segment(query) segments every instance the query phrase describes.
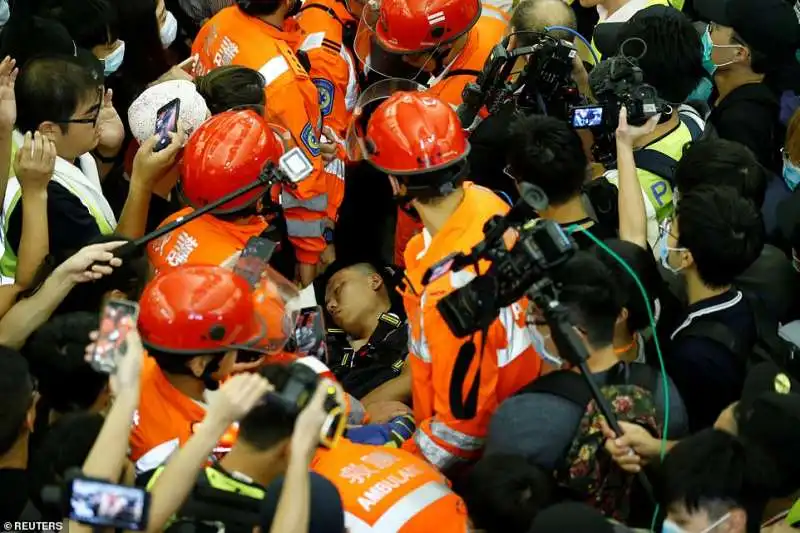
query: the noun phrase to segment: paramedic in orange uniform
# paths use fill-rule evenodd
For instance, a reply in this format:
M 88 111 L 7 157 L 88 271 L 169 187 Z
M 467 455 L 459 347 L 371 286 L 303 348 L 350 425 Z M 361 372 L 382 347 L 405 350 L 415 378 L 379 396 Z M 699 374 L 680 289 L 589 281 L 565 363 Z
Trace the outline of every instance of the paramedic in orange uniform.
M 345 513 L 345 525 L 350 533 L 391 531 L 401 533 L 467 533 L 469 521 L 466 507 L 462 499 L 451 490 L 442 474 L 425 461 L 403 450 L 352 443 L 342 438 L 333 450 L 320 448 L 311 463 L 311 469 L 329 479 L 339 491 Z
M 180 185 L 185 201 L 191 206 L 176 212 L 161 224 L 167 224 L 192 212 L 193 208 L 201 208 L 255 181 L 267 163 L 277 164 L 285 149 L 277 134 L 256 111 L 249 110 L 224 112 L 209 119 L 194 132 L 184 150 Z M 155 270 L 160 272 L 185 264 L 222 265 L 234 254 L 243 250 L 249 238 L 261 236 L 268 230 L 269 224 L 260 213 L 265 205 L 271 202 L 269 191 L 263 186 L 221 206 L 212 212 L 199 217 L 148 244 L 148 257 Z
M 506 213 L 509 207 L 492 192 L 466 181 L 469 145 L 455 111 L 446 103 L 425 92 L 395 92 L 375 110 L 364 125 L 362 100 L 357 104 L 354 119 L 361 123 L 351 128 L 348 144 L 357 143 L 362 156 L 378 169 L 388 174 L 396 195 L 410 201 L 425 223 L 422 233 L 412 238 L 406 250 L 406 287 L 403 297 L 410 326 L 408 363 L 411 369 L 413 410 L 418 429 L 413 440 L 406 441 L 405 447 L 418 453 L 445 472 L 480 457 L 489 420 L 499 403 L 540 374 L 541 360 L 534 350 L 525 323 L 526 299 L 501 310 L 489 328 L 484 343 L 479 332 L 472 338 L 475 349 L 471 356 L 468 350 L 470 339 L 455 338 L 435 306 L 444 296 L 469 282 L 474 276 L 474 268 L 456 272 L 445 272 L 423 286 L 422 279 L 427 270 L 452 253 L 469 251 L 482 240 L 484 224 L 492 217 Z M 460 377 L 458 367 L 465 368 Z
M 160 274 L 147 285 L 141 297 L 138 327 L 144 345 L 148 351 L 143 370 L 140 403 L 134 418 L 130 441 L 130 459 L 137 463 L 137 472 L 149 471 L 161 464 L 174 449 L 188 440 L 194 428 L 205 416 L 204 395 L 206 390 L 217 390 L 220 381 L 233 371 L 238 349 L 256 344 L 264 335 L 263 322 L 255 310 L 252 293 L 246 281 L 229 270 L 216 266 L 182 266 Z
M 310 62 L 309 74 L 319 93 L 319 105 L 324 125 L 322 142 L 338 149 L 325 166 L 328 182 L 329 219 L 335 221 L 338 209 L 344 197 L 344 179 L 346 155 L 343 146 L 343 141 L 352 111 L 358 96 L 358 81 L 355 60 L 351 51 L 353 37 L 358 23 L 342 0 L 306 0 L 295 19 L 304 36 L 298 48 L 307 54 Z
M 456 108 L 461 104 L 463 90 L 466 84 L 474 80 L 481 71 L 493 47 L 503 39 L 509 25 L 512 2 L 504 0 L 487 0 L 482 3 L 478 0 L 383 0 L 365 7 L 355 49 L 362 58 L 366 43 L 374 42 L 388 53 L 402 56 L 404 62 L 429 74 L 428 92 Z M 403 252 L 409 239 L 421 230 L 421 224 L 399 209 L 395 237 L 395 262 L 402 265 Z
M 221 10 L 202 27 L 193 44 L 192 53 L 198 56 L 195 74 L 204 74 L 216 67 L 233 64 L 249 67 L 259 71 L 265 79 L 265 93 L 268 119 L 285 126 L 302 147 L 314 166 L 314 172 L 295 190 L 285 189 L 282 203 L 287 223 L 287 231 L 300 265 L 299 274 L 304 286 L 312 281 L 326 245 L 326 229 L 332 226 L 327 192 L 329 179 L 323 168 L 320 146 L 322 123 L 317 89 L 293 51 L 300 43 L 300 31 L 291 31 L 292 21 L 285 21 L 301 4 L 301 0 L 237 0 L 237 5 Z

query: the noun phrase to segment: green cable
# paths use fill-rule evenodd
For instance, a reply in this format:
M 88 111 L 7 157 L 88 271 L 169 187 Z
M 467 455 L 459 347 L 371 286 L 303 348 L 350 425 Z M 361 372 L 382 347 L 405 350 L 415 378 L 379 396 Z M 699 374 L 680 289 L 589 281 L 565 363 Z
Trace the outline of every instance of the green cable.
M 670 409 L 669 386 L 664 360 L 656 330 L 656 322 L 647 292 L 640 279 L 627 262 L 595 236 L 587 229 L 578 225 L 574 225 L 567 228 L 567 232 L 571 234 L 577 231 L 580 231 L 587 235 L 591 240 L 620 264 L 636 283 L 644 299 L 662 374 L 662 386 L 664 391 L 665 411 L 665 418 L 663 426 L 663 431 L 661 440 L 660 457 L 662 461 L 666 454 L 666 445 L 668 438 L 668 424 L 670 416 Z M 654 531 L 656 521 L 661 507 L 657 503 L 651 523 L 650 530 Z

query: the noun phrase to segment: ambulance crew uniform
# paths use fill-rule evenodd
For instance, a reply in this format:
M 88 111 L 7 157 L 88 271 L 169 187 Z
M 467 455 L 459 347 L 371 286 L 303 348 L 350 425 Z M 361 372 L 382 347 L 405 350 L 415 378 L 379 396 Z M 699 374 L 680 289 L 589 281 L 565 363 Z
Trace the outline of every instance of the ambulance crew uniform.
M 173 214 L 163 222 L 162 226 L 186 216 L 196 208 L 201 208 L 257 180 L 264 167 L 270 163 L 276 165 L 284 151 L 281 141 L 263 117 L 253 110 L 224 112 L 209 119 L 198 128 L 189 140 L 184 150 L 180 187 L 183 197 L 190 206 Z M 148 257 L 157 273 L 185 264 L 220 265 L 237 252 L 242 251 L 250 238 L 264 235 L 271 226 L 259 213 L 263 205 L 271 202 L 270 192 L 263 186 L 224 204 L 214 212 L 199 217 L 148 244 Z M 227 215 L 224 219 L 214 215 Z
M 141 297 L 138 327 L 144 346 L 154 355 L 147 357 L 142 371 L 140 404 L 134 416 L 130 442 L 130 458 L 136 462 L 137 472 L 147 472 L 162 464 L 171 453 L 190 438 L 196 426 L 205 417 L 205 407 L 201 402 L 186 395 L 170 382 L 167 374 L 189 375 L 203 382 L 207 389 L 215 389 L 235 361 L 237 347 L 253 345 L 264 336 L 263 321 L 256 312 L 251 291 L 246 281 L 228 269 L 216 266 L 182 266 L 157 275 L 146 287 Z M 199 377 L 187 365 L 189 360 L 200 355 L 214 355 Z
M 386 532 L 409 533 L 466 533 L 468 529 L 467 509 L 461 498 L 451 491 L 444 476 L 423 460 L 405 451 L 352 443 L 342 438 L 333 450 L 320 449 L 312 460 L 311 469 L 331 481 L 339 491 L 345 513 L 345 525 L 350 533 L 377 533 Z
M 429 53 L 437 69 L 428 82 L 428 92 L 457 109 L 462 101 L 462 93 L 465 86 L 479 75 L 493 47 L 501 41 L 507 30 L 512 2 L 505 0 L 487 0 L 482 3 L 478 0 L 396 0 L 391 2 L 380 2 L 379 11 L 364 18 L 384 21 L 372 28 L 373 39 L 377 46 L 391 54 L 402 55 Z M 403 252 L 410 238 L 421 230 L 421 223 L 399 209 L 395 235 L 395 264 L 404 265 Z M 439 51 L 439 47 L 449 45 L 463 37 L 467 37 L 463 47 L 449 63 L 444 64 L 449 49 Z
M 324 124 L 334 132 L 323 136 L 323 141 L 340 143 L 338 158 L 326 164 L 328 200 L 329 204 L 328 218 L 335 221 L 344 196 L 344 178 L 346 154 L 341 146 L 358 94 L 358 80 L 355 60 L 348 44 L 349 33 L 354 33 L 357 23 L 342 0 L 306 0 L 295 20 L 305 36 L 298 48 L 307 54 L 310 62 L 309 74 L 319 93 L 319 105 Z
M 406 286 L 403 296 L 410 327 L 408 363 L 411 369 L 414 416 L 418 427 L 413 439 L 405 442 L 404 448 L 419 454 L 443 471 L 466 464 L 480 456 L 490 417 L 499 403 L 540 374 L 541 360 L 534 350 L 525 323 L 527 301 L 523 299 L 502 310 L 486 332 L 485 343 L 481 332 L 473 336 L 474 352 L 469 351 L 469 339 L 459 339 L 452 334 L 435 306 L 443 297 L 475 278 L 475 269 L 441 273 L 423 286 L 423 277 L 430 267 L 456 252 L 467 252 L 484 238 L 483 227 L 492 216 L 505 214 L 509 207 L 491 191 L 462 180 L 467 170 L 468 143 L 455 111 L 447 104 L 422 92 L 394 92 L 370 117 L 361 143 L 367 150 L 365 156 L 370 163 L 402 182 L 410 199 L 444 197 L 463 190 L 463 201 L 433 236 L 426 230 L 412 239 L 406 251 Z M 478 265 L 484 273 L 489 265 Z
M 221 10 L 203 26 L 193 44 L 192 53 L 198 55 L 197 74 L 204 74 L 216 67 L 233 64 L 245 66 L 257 70 L 264 76 L 268 119 L 285 126 L 314 166 L 314 172 L 294 189 L 284 188 L 282 202 L 289 238 L 294 246 L 298 261 L 307 264 L 317 264 L 326 245 L 324 237 L 328 215 L 327 179 L 324 174 L 319 146 L 322 124 L 317 88 L 292 51 L 298 44 L 299 33 L 288 33 L 248 14 L 238 5 Z

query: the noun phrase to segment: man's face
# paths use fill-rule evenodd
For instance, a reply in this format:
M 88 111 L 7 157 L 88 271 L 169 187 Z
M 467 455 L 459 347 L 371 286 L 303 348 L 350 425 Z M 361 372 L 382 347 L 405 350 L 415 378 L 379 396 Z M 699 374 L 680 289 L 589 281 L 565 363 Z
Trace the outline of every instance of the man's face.
M 726 66 L 737 60 L 737 56 L 740 54 L 743 47 L 734 41 L 734 30 L 730 27 L 720 25 L 712 22 L 709 26 L 709 32 L 713 46 L 711 58 L 714 64 L 721 66 Z
M 58 153 L 62 158 L 71 160 L 89 152 L 97 146 L 99 139 L 97 124 L 97 119 L 102 102 L 102 88 L 96 92 L 90 92 L 78 105 L 75 111 L 63 124 L 67 132 L 63 132 L 58 127 L 52 130 Z
M 358 329 L 358 327 L 378 305 L 378 292 L 382 283 L 380 277 L 376 274 L 368 274 L 356 268 L 345 268 L 333 275 L 327 284 L 325 297 L 326 307 L 331 316 L 336 324 L 348 333 Z
M 729 513 L 721 516 L 714 514 L 709 514 L 708 510 L 704 508 L 695 509 L 690 511 L 683 503 L 677 503 L 669 506 L 666 519 L 672 522 L 680 528 L 684 533 L 741 533 L 732 528 L 733 522 Z

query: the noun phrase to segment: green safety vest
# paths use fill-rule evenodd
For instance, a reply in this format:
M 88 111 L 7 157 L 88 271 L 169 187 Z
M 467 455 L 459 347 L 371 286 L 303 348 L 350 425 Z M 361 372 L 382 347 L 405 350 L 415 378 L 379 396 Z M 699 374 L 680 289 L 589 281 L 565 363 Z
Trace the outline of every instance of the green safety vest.
M 10 179 L 6 191 L 5 203 L 3 207 L 3 233 L 5 237 L 3 254 L 0 258 L 0 276 L 14 279 L 16 273 L 18 258 L 7 238 L 11 216 L 18 204 L 22 193 L 19 183 L 16 179 L 12 179 L 15 174 L 12 163 L 9 173 Z M 115 230 L 108 222 L 101 211 L 90 201 L 82 197 L 79 192 L 62 181 L 57 181 L 71 193 L 78 198 L 87 209 L 96 222 L 100 233 L 104 235 L 111 235 Z M 14 161 L 18 147 L 12 142 L 11 161 Z

